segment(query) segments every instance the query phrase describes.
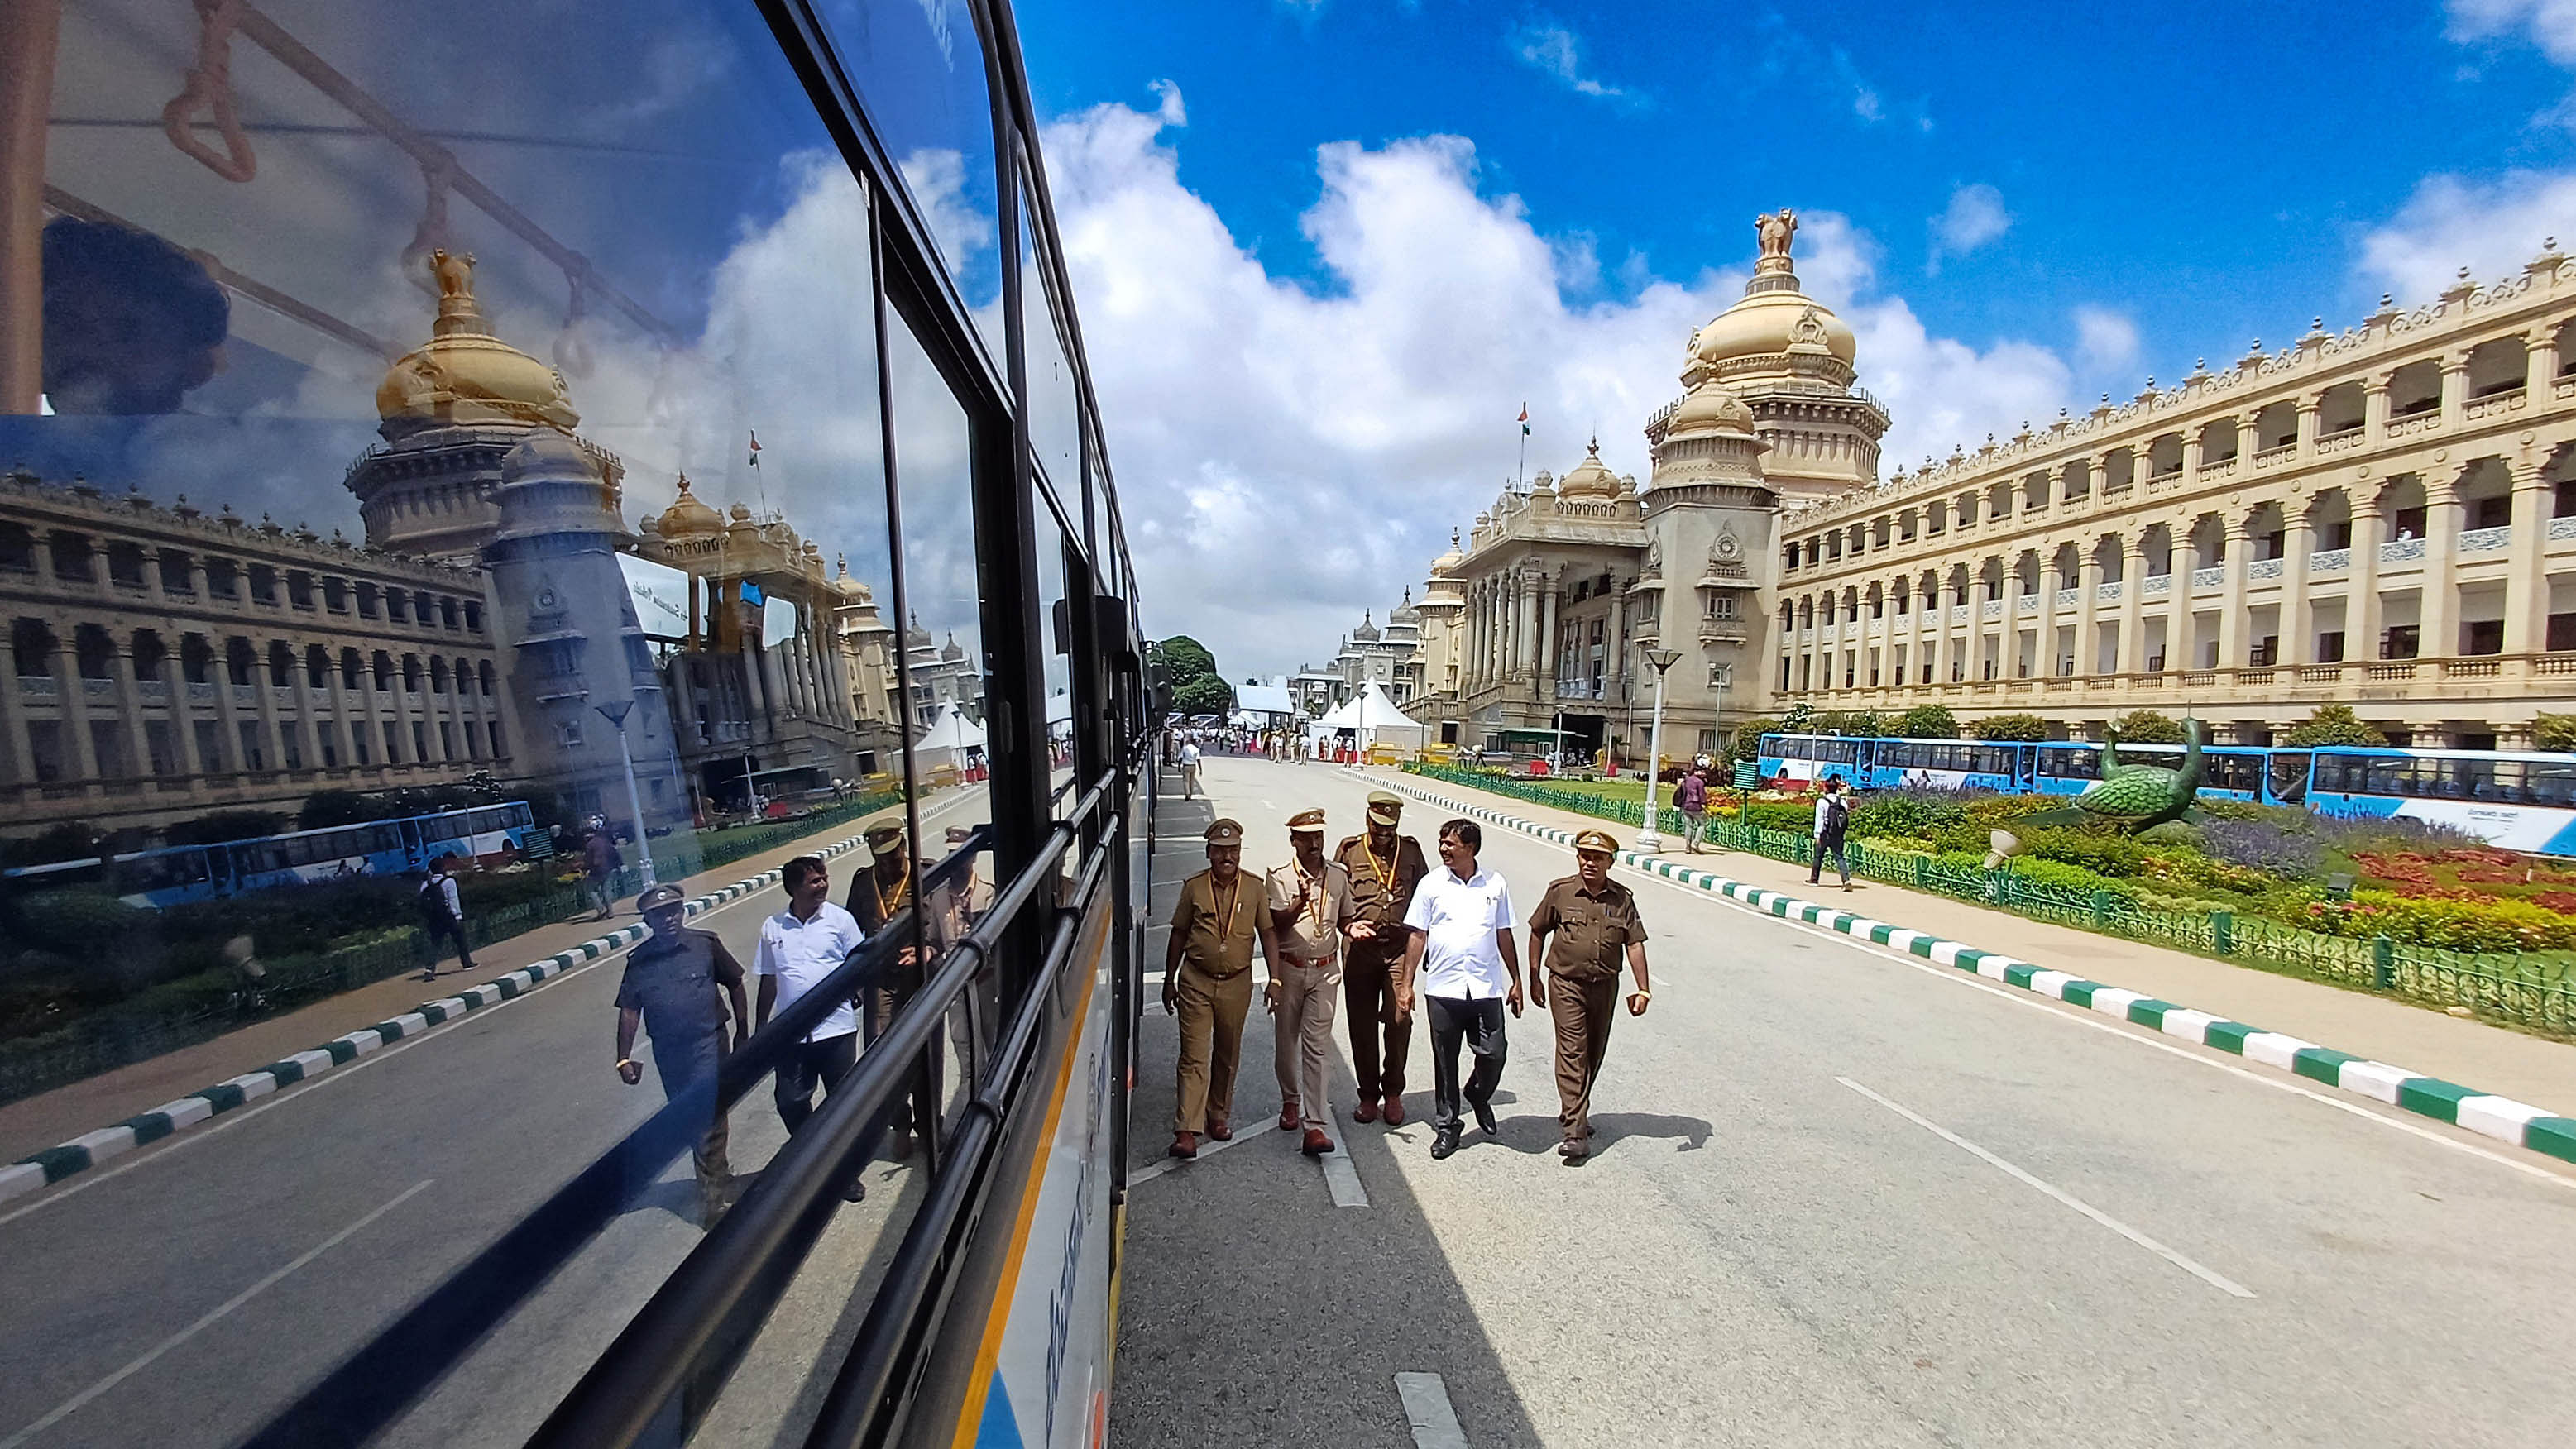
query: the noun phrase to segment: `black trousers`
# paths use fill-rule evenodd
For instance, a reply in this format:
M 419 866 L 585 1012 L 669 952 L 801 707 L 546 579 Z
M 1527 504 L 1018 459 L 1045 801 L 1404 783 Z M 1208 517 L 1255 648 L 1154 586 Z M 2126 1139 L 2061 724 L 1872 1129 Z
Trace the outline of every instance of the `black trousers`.
M 814 1110 L 814 1093 L 818 1080 L 826 1097 L 835 1093 L 856 1065 L 860 1035 L 849 1031 L 824 1040 L 801 1042 L 775 1072 L 774 1101 L 781 1121 L 791 1135 L 802 1127 Z
M 430 961 L 433 969 L 445 953 L 444 942 L 452 945 L 458 959 L 460 969 L 468 971 L 475 969 L 467 942 L 467 936 L 462 921 L 451 918 L 426 922 L 424 929 L 430 952 Z
M 1467 999 L 1426 997 L 1433 1055 L 1434 1101 L 1432 1121 L 1436 1132 L 1459 1131 L 1465 1102 L 1480 1105 L 1489 1102 L 1501 1078 L 1506 1059 L 1505 1004 L 1502 998 Z M 1474 1067 L 1461 1088 L 1459 1052 L 1462 1042 L 1474 1056 Z

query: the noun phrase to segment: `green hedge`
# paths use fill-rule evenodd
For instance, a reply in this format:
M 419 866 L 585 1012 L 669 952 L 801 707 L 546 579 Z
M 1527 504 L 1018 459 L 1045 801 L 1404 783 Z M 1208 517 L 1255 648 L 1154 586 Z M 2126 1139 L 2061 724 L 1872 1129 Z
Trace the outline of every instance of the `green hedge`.
M 2477 903 L 2413 901 L 2363 890 L 2352 905 L 2310 915 L 2310 928 L 2228 911 L 2187 908 L 2152 893 L 2153 880 L 2120 881 L 2061 859 L 2018 859 L 1990 872 L 1976 850 L 1932 851 L 1856 839 L 1850 849 L 1853 875 L 2049 921 L 2446 1007 L 2455 1006 L 2541 1032 L 2576 1036 L 2576 954 L 2522 913 L 2568 920 L 2535 905 L 2502 912 Z M 1457 785 L 1634 824 L 1639 811 L 1602 809 L 1595 797 L 1476 771 L 1414 763 L 1408 771 Z M 1813 843 L 1805 831 L 1764 828 L 1759 801 L 1753 825 L 1725 818 L 1711 823 L 1710 841 L 1720 847 L 1800 865 L 1809 863 Z M 2401 941 L 2387 927 L 2400 923 L 2447 945 Z M 1678 815 L 1668 810 L 1666 833 L 1679 834 Z

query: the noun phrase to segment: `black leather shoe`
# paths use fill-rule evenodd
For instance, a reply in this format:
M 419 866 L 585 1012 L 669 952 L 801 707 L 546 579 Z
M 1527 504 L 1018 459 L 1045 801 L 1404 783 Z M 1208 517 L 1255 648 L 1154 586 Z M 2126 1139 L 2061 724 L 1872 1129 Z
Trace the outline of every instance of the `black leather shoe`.
M 1494 1115 L 1490 1101 L 1475 1101 L 1470 1104 L 1479 1127 L 1487 1136 L 1496 1136 L 1499 1132 L 1498 1122 Z
M 1431 1155 L 1434 1160 L 1443 1160 L 1451 1156 L 1460 1146 L 1460 1133 L 1456 1128 L 1452 1127 L 1436 1132 L 1431 1145 Z

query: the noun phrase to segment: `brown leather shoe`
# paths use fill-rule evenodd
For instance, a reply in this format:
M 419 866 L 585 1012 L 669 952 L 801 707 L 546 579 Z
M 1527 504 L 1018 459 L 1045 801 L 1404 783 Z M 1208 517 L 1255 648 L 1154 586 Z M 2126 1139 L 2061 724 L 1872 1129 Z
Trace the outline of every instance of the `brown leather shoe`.
M 1196 1134 L 1185 1131 L 1177 1132 L 1173 1142 L 1167 1150 L 1168 1155 L 1174 1158 L 1186 1160 L 1194 1158 L 1198 1151 Z
M 1206 1134 L 1210 1139 L 1221 1142 L 1231 1140 L 1232 1134 L 1229 1121 L 1223 1118 L 1214 1118 L 1209 1121 Z
M 1311 1157 L 1320 1157 L 1334 1151 L 1334 1143 L 1322 1130 L 1309 1128 L 1305 1131 L 1301 1148 L 1302 1153 Z
M 1293 1100 L 1284 1105 L 1277 1123 L 1278 1129 L 1282 1131 L 1297 1131 L 1302 1124 L 1302 1117 L 1297 1105 Z
M 1406 1118 L 1401 1096 L 1391 1095 L 1384 1099 L 1382 1117 L 1386 1125 L 1391 1128 L 1402 1125 Z
M 1352 1119 L 1356 1122 L 1365 1123 L 1374 1122 L 1379 1117 L 1379 1109 L 1375 1099 L 1363 1098 L 1352 1111 Z

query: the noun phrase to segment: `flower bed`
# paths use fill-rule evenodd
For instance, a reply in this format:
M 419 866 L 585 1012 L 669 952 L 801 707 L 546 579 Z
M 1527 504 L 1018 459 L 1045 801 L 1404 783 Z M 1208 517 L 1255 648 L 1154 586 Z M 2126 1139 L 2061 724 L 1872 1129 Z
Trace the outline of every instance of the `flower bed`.
M 2064 798 L 1897 789 L 1858 797 L 1849 824 L 1854 874 L 2052 921 L 2473 1011 L 2553 1034 L 2576 1034 L 2576 893 L 2576 877 L 2552 862 L 2475 844 L 2453 833 L 2405 820 L 2348 821 L 2239 802 L 2205 802 L 2205 823 L 2164 825 L 2135 838 L 2101 826 L 2015 828 L 2023 850 L 1999 871 L 1984 868 L 1990 832 L 2031 814 L 2064 806 Z M 1758 797 L 1713 809 L 1712 844 L 1801 865 L 1810 859 L 1812 804 Z M 1414 774 L 1635 826 L 1642 815 L 1636 805 L 1472 771 L 1416 765 Z M 2348 899 L 2335 899 L 2325 877 L 2348 871 L 2355 880 Z M 1679 815 L 1667 809 L 1662 829 L 1677 835 Z

